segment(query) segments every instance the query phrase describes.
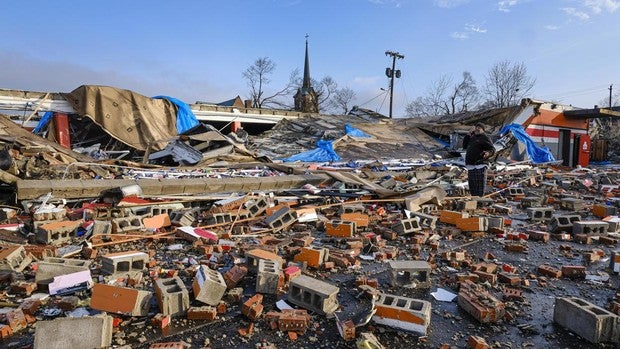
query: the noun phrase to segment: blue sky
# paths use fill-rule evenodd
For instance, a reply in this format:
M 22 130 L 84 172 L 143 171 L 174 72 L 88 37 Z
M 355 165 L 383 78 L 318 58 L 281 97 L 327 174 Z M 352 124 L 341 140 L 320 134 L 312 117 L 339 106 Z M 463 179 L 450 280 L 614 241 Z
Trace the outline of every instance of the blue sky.
M 270 57 L 277 65 L 267 92 L 281 88 L 294 68 L 303 69 L 305 34 L 309 35 L 311 74 L 316 80 L 329 75 L 342 87 L 349 87 L 358 94 L 354 104 L 388 114 L 388 101 L 379 89 L 388 87 L 385 69 L 392 60 L 383 53 L 387 50 L 397 51 L 406 57 L 396 63 L 403 76 L 395 81 L 394 116 L 403 115 L 406 104 L 422 94 L 444 74 L 458 79 L 464 71 L 470 71 L 479 86 L 490 68 L 499 61 L 523 62 L 537 82 L 530 95 L 534 98 L 589 108 L 608 96 L 608 87 L 613 83 L 615 92 L 620 92 L 620 0 L 253 0 L 189 1 L 131 0 L 81 1 L 3 0 L 0 14 L 0 88 L 53 92 L 68 92 L 84 84 L 108 85 L 131 90 L 148 96 L 167 95 L 192 103 L 196 101 L 220 102 L 237 96 L 248 98 L 248 89 L 241 73 L 259 57 Z

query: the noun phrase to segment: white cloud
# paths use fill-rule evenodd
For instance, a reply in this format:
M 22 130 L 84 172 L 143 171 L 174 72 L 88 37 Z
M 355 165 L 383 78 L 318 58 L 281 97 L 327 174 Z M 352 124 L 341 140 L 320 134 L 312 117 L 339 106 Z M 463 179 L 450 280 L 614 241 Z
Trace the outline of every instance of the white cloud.
M 401 5 L 407 0 L 367 0 L 371 3 L 378 5 L 393 5 L 396 7 L 401 7 Z
M 382 78 L 378 76 L 372 76 L 370 77 L 354 77 L 353 82 L 360 87 L 366 86 L 375 87 L 380 80 Z
M 598 14 L 604 11 L 608 11 L 608 12 L 612 13 L 620 8 L 620 1 L 616 0 L 583 0 L 583 5 L 592 11 L 593 13 Z
M 547 25 L 546 24 L 545 29 L 552 31 L 554 31 L 560 29 L 560 27 L 555 25 Z
M 512 7 L 517 6 L 515 5 L 519 4 L 520 0 L 502 0 L 497 3 L 499 11 L 506 12 L 510 12 Z
M 570 16 L 575 17 L 580 20 L 585 21 L 589 19 L 590 17 L 587 13 L 583 12 L 571 7 L 566 7 L 568 8 L 561 8 L 562 12 L 563 11 Z
M 464 4 L 469 2 L 469 0 L 434 0 L 435 5 L 442 8 L 453 8 Z
M 452 38 L 460 40 L 464 40 L 469 39 L 469 34 L 464 32 L 453 32 L 451 35 Z
M 466 24 L 465 27 L 466 30 L 471 32 L 480 33 L 482 34 L 487 33 L 487 29 L 482 28 L 478 25 L 470 24 Z

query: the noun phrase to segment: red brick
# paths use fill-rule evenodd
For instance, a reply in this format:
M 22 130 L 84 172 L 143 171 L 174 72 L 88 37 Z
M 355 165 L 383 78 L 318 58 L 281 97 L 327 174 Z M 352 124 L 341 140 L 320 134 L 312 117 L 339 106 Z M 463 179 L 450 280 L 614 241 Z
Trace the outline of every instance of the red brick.
M 38 309 L 39 309 L 42 304 L 41 300 L 35 299 L 28 299 L 23 302 L 19 307 L 25 314 L 32 315 L 34 315 Z
M 586 267 L 584 266 L 564 265 L 566 266 L 562 266 L 561 273 L 564 277 L 576 279 L 584 279 L 586 274 Z
M 215 319 L 217 315 L 217 311 L 215 307 L 207 306 L 200 307 L 190 307 L 187 312 L 187 318 L 190 320 L 208 320 L 210 321 Z
M 17 332 L 27 327 L 27 322 L 23 310 L 18 308 L 19 309 L 14 309 L 6 313 L 6 321 L 9 326 L 13 332 Z
M 152 325 L 160 329 L 162 329 L 166 327 L 170 324 L 171 318 L 171 316 L 158 313 L 151 320 Z
M 255 294 L 255 295 L 242 304 L 242 314 L 243 314 L 253 321 L 260 317 L 262 313 L 263 309 L 263 305 L 261 304 L 263 300 L 262 294 Z
M 473 336 L 473 335 L 468 338 L 468 344 L 469 348 L 474 349 L 488 349 L 490 348 L 488 344 L 484 338 L 477 336 Z
M 538 268 L 538 273 L 542 275 L 554 278 L 558 278 L 562 276 L 562 271 L 548 265 L 540 265 Z
M 5 339 L 9 337 L 13 334 L 13 332 L 10 326 L 6 325 L 0 324 L 0 339 Z

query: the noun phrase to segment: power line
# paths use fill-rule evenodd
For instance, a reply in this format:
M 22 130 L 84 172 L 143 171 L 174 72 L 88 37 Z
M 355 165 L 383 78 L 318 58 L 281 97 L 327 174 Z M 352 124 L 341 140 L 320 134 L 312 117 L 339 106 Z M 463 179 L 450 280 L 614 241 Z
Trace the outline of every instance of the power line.
M 365 102 L 358 105 L 360 107 L 361 107 L 369 103 L 378 98 L 387 93 L 387 91 L 383 90 L 379 93 L 380 94 L 376 96 Z

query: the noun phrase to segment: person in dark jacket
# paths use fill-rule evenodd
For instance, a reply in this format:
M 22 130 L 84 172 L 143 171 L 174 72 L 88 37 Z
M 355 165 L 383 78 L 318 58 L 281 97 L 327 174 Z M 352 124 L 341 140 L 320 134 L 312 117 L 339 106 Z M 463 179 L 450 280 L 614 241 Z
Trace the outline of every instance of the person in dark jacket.
M 470 195 L 483 197 L 485 191 L 487 162 L 490 157 L 495 153 L 495 149 L 490 139 L 485 133 L 485 129 L 483 124 L 478 123 L 472 132 L 464 137 L 463 142 L 463 146 L 466 150 L 465 159 L 465 164 L 468 171 L 468 180 Z

